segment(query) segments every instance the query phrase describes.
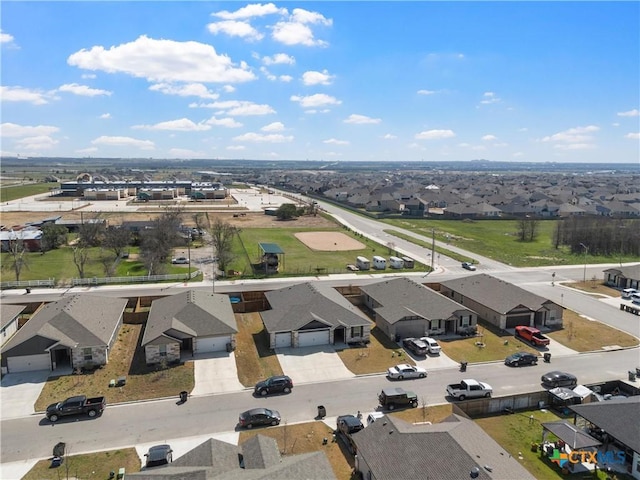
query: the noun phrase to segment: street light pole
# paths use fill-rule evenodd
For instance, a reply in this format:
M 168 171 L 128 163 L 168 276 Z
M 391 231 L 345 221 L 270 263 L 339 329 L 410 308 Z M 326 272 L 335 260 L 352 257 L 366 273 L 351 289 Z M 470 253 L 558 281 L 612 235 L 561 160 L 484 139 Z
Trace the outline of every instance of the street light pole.
M 586 278 L 587 258 L 588 248 L 585 244 L 581 243 L 580 242 L 580 246 L 583 247 L 584 251 L 584 262 L 583 279 L 583 283 L 586 283 Z

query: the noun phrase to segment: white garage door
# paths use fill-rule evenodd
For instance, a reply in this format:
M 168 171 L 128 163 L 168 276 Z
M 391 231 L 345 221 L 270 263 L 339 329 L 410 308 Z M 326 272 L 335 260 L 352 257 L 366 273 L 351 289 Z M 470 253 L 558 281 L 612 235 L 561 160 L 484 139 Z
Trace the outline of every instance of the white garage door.
M 324 329 L 320 330 L 317 330 L 305 332 L 300 332 L 299 337 L 298 346 L 301 347 L 319 345 L 324 345 L 329 344 L 330 334 L 329 329 Z
M 194 339 L 194 352 L 197 353 L 215 352 L 220 351 L 225 351 L 227 343 L 231 342 L 231 336 L 224 336 L 222 337 L 206 337 Z
M 291 335 L 290 331 L 285 333 L 276 333 L 275 340 L 276 348 L 280 348 L 289 347 L 291 346 Z
M 7 365 L 9 373 L 13 373 L 42 370 L 50 370 L 51 368 L 50 354 L 48 353 L 35 355 L 21 356 L 7 357 Z

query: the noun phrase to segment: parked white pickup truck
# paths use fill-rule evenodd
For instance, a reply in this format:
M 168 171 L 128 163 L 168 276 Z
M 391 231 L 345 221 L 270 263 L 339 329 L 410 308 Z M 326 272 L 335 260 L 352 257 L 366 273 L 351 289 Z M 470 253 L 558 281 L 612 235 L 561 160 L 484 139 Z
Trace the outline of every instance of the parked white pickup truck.
M 449 384 L 446 389 L 448 395 L 455 399 L 462 400 L 469 398 L 473 398 L 490 397 L 492 393 L 492 387 L 485 383 L 472 379 L 464 379 L 458 384 Z

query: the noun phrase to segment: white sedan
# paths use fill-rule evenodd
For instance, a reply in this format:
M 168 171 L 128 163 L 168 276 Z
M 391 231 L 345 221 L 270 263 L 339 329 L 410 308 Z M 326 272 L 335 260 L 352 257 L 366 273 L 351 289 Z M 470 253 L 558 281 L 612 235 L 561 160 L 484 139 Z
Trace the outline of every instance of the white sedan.
M 400 364 L 395 366 L 388 369 L 387 376 L 392 379 L 402 380 L 406 378 L 424 378 L 427 376 L 427 372 L 424 368 L 407 364 Z

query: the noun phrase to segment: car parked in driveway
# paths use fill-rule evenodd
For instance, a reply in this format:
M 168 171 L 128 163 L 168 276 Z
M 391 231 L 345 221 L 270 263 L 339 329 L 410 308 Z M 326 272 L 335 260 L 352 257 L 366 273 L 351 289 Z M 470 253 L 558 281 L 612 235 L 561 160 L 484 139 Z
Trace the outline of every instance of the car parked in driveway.
M 186 257 L 178 257 L 172 259 L 172 264 L 189 264 L 189 259 Z
M 428 353 L 430 354 L 439 355 L 441 351 L 441 347 L 436 340 L 430 337 L 422 337 L 419 339 L 427 344 Z
M 290 393 L 293 387 L 293 383 L 290 377 L 285 375 L 280 375 L 276 376 L 273 376 L 257 383 L 254 388 L 254 394 L 264 396 L 276 393 Z
M 476 271 L 476 267 L 470 262 L 464 262 L 461 264 L 462 268 L 466 269 L 470 271 Z
M 520 351 L 514 353 L 510 355 L 505 358 L 505 365 L 510 366 L 516 367 L 524 365 L 536 365 L 538 362 L 538 356 L 534 354 L 527 352 Z
M 239 425 L 244 428 L 250 429 L 256 426 L 262 426 L 269 425 L 274 426 L 279 425 L 281 418 L 280 413 L 277 411 L 264 408 L 255 408 L 241 413 L 239 417 Z
M 577 378 L 572 374 L 566 372 L 558 371 L 552 371 L 542 375 L 541 380 L 542 384 L 546 387 L 567 387 L 574 388 L 577 384 Z
M 145 465 L 146 468 L 151 468 L 159 466 L 166 465 L 172 462 L 172 455 L 173 449 L 167 444 L 152 446 L 145 455 L 146 458 Z
M 388 369 L 387 374 L 388 378 L 393 379 L 400 380 L 414 378 L 424 378 L 427 376 L 427 372 L 424 368 L 407 364 L 400 364 L 395 366 Z
M 410 351 L 416 355 L 420 356 L 424 356 L 427 354 L 428 348 L 427 344 L 423 341 L 417 338 L 405 338 L 403 341 L 403 346 Z

